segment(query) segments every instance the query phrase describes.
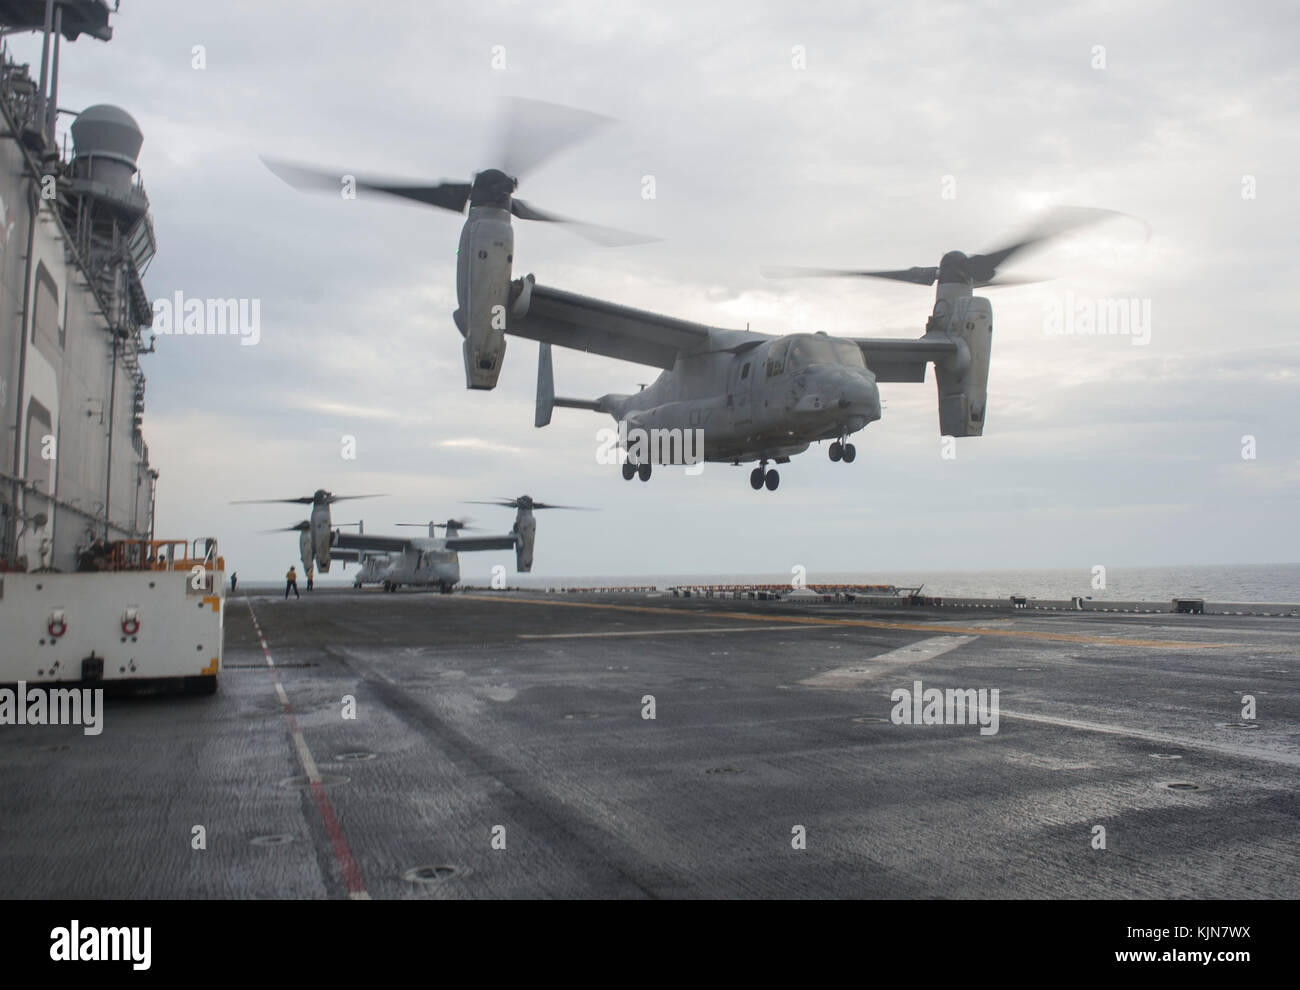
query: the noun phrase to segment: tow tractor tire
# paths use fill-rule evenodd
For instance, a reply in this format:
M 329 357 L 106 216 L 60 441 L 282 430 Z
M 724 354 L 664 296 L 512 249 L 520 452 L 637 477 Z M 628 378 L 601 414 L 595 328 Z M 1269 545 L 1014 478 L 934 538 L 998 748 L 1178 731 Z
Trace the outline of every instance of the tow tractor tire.
M 217 692 L 218 680 L 218 675 L 204 675 L 183 678 L 183 688 L 185 694 L 205 696 L 213 695 Z

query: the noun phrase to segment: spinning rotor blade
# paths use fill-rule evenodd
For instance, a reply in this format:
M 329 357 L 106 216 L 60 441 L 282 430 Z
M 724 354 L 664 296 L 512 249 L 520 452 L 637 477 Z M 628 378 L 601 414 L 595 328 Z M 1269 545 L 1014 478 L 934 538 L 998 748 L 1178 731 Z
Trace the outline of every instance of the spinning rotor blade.
M 889 271 L 861 271 L 838 269 L 792 266 L 760 266 L 760 272 L 764 277 L 773 278 L 817 277 L 872 277 L 899 280 L 927 286 L 933 284 L 938 274 L 938 267 L 915 267 L 907 270 Z
M 583 511 L 600 511 L 591 507 L 585 507 L 561 505 L 557 505 L 532 501 L 530 497 L 524 496 L 516 499 L 480 500 L 465 500 L 466 504 L 487 504 L 510 508 L 518 508 L 523 504 L 532 509 L 563 509 Z
M 292 531 L 297 531 L 299 532 L 310 529 L 310 523 L 305 520 L 300 523 L 290 526 L 267 530 L 257 531 L 261 535 Z
M 495 164 L 508 175 L 518 179 L 564 148 L 580 140 L 600 127 L 612 122 L 611 117 L 533 99 L 513 98 L 507 109 Z
M 1018 253 L 1074 230 L 1103 220 L 1124 215 L 1116 211 L 1098 208 L 1078 207 L 1056 207 L 1033 224 L 1019 240 L 998 250 L 967 257 L 964 267 L 976 286 L 994 284 L 998 267 Z
M 629 231 L 592 224 L 545 212 L 516 197 L 511 200 L 511 212 L 520 219 L 556 223 L 561 224 L 575 234 L 600 245 L 614 247 L 654 242 L 659 239 Z
M 1025 284 L 1043 280 L 1035 277 L 998 276 L 998 268 L 1019 253 L 1081 227 L 1107 219 L 1128 216 L 1113 210 L 1085 207 L 1057 207 L 1038 219 L 1018 240 L 994 251 L 968 256 L 958 251 L 947 252 L 939 266 L 918 267 L 902 270 L 877 270 L 869 271 L 783 266 L 763 266 L 760 270 L 764 276 L 772 278 L 807 277 L 826 277 L 881 278 L 930 286 L 938 279 L 953 281 L 968 279 L 973 287 Z
M 463 214 L 470 193 L 470 183 L 443 182 L 433 185 L 382 179 L 353 176 L 356 188 L 411 200 Z M 288 184 L 300 190 L 339 193 L 344 189 L 343 177 L 352 173 L 316 169 L 262 157 L 262 161 L 268 169 Z
M 362 499 L 376 497 L 387 497 L 386 493 L 376 493 L 374 494 L 369 494 L 350 496 L 340 496 L 328 493 L 325 500 L 329 505 L 340 501 Z
M 460 520 L 452 519 L 445 522 L 413 523 L 397 523 L 396 526 L 405 527 L 427 528 L 431 526 L 435 528 L 447 528 L 449 524 L 461 530 L 474 531 L 481 528 L 470 525 L 468 520 Z
M 283 503 L 294 504 L 311 504 L 315 501 L 313 496 L 308 496 L 299 498 L 281 499 L 259 500 L 247 500 L 233 501 L 229 504 L 279 504 Z

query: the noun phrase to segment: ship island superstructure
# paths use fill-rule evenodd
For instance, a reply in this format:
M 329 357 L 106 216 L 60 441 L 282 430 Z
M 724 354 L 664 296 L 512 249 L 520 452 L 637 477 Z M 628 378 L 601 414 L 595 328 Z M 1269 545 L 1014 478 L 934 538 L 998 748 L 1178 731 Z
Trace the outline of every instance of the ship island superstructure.
M 153 348 L 145 338 L 154 314 L 142 280 L 156 251 L 155 231 L 137 161 L 144 136 L 129 112 L 105 102 L 74 112 L 58 106 L 59 62 L 64 44 L 83 37 L 109 41 L 111 8 L 102 0 L 0 0 L 0 259 L 0 593 L 0 682 L 194 676 L 197 686 L 214 688 L 221 658 L 222 568 L 214 540 L 155 541 L 152 522 L 158 473 L 151 465 L 142 429 L 146 382 L 140 359 Z M 33 30 L 42 36 L 39 70 L 12 57 L 8 36 Z M 56 126 L 62 114 L 73 117 L 60 148 Z

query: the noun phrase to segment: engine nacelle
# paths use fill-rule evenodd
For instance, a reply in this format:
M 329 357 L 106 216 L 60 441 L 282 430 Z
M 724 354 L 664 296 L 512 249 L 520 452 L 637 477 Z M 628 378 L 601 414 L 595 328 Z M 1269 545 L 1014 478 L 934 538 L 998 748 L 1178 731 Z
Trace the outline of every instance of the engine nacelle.
M 522 573 L 530 573 L 533 557 L 536 526 L 536 521 L 531 511 L 520 509 L 517 514 L 514 530 L 516 537 L 516 556 L 517 572 Z
M 454 315 L 456 326 L 464 337 L 463 354 L 468 388 L 489 390 L 495 387 L 502 367 L 506 347 L 505 334 L 512 300 L 511 269 L 513 258 L 513 233 L 508 210 L 491 207 L 471 207 L 469 217 L 462 230 L 458 252 L 457 275 L 458 308 Z
M 935 362 L 941 435 L 957 437 L 981 436 L 985 423 L 988 378 L 991 349 L 992 318 L 991 305 L 986 298 L 964 295 L 950 300 L 951 313 L 946 326 L 939 329 L 958 343 L 958 353 L 946 360 Z

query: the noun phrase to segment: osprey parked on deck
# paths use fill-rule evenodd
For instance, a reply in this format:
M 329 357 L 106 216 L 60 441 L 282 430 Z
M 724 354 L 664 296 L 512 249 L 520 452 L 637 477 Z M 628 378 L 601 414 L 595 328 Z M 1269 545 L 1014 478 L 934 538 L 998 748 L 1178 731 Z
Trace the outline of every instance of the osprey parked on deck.
M 363 567 L 353 586 L 359 587 L 364 583 L 381 583 L 386 591 L 394 591 L 401 586 L 434 587 L 447 594 L 460 580 L 458 553 L 464 551 L 515 550 L 517 572 L 526 573 L 531 570 L 536 527 L 533 511 L 544 509 L 579 509 L 583 507 L 554 505 L 535 501 L 526 494 L 517 498 L 472 504 L 493 504 L 517 509 L 515 523 L 508 534 L 484 536 L 465 536 L 461 533 L 469 528 L 464 520 L 451 519 L 444 523 L 427 523 L 429 536 L 412 538 L 333 533 L 332 552 L 335 559 L 356 561 Z M 436 528 L 446 528 L 447 537 L 437 538 Z

